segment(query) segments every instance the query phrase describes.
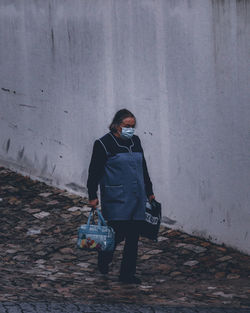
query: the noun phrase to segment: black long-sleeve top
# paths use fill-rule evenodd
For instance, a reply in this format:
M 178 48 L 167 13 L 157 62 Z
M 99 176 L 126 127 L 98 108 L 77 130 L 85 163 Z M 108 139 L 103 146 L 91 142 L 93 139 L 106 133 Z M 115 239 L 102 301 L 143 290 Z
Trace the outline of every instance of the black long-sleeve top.
M 88 188 L 89 200 L 97 199 L 97 191 L 99 182 L 104 172 L 104 168 L 108 157 L 104 147 L 100 140 L 96 140 L 94 143 L 92 155 L 88 173 L 87 188 Z M 105 143 L 105 147 L 108 147 L 108 152 L 112 155 L 119 153 L 129 153 L 128 149 L 121 147 L 116 144 L 115 139 L 119 145 L 128 147 L 131 146 L 131 140 L 126 140 L 117 137 L 111 133 L 107 133 L 102 139 Z M 145 188 L 146 194 L 148 198 L 153 193 L 152 183 L 149 176 L 147 167 L 143 151 L 140 140 L 138 136 L 134 135 L 132 138 L 134 144 L 131 148 L 133 152 L 141 152 L 143 155 L 143 169 Z M 114 136 L 115 140 L 111 137 Z

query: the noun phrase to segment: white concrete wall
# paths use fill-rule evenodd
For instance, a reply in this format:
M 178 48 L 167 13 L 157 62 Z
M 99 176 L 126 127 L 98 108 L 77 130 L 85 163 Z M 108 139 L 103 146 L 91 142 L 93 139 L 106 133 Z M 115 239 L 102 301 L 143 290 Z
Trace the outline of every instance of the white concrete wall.
M 105 133 L 113 115 L 119 109 L 125 107 L 133 111 L 138 119 L 137 133 L 142 140 L 156 196 L 162 202 L 165 219 L 173 227 L 237 248 L 250 254 L 250 209 L 249 205 L 250 169 L 250 112 L 249 63 L 250 39 L 250 1 L 244 0 L 76 0 L 0 0 L 0 163 L 54 185 L 85 193 L 87 173 L 93 141 Z

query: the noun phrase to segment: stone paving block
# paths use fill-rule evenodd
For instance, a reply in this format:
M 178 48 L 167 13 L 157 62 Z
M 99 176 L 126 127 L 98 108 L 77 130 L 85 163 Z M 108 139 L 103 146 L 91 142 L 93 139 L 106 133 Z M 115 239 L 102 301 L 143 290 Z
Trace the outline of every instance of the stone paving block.
M 92 307 L 88 305 L 78 305 L 78 308 L 79 312 L 84 313 L 96 313 L 96 310 Z
M 3 304 L 1 302 L 0 304 L 0 313 L 7 313 L 7 312 Z
M 5 306 L 6 313 L 23 313 L 23 312 L 19 306 L 17 305 L 13 306 Z
M 44 313 L 51 312 L 50 305 L 44 302 L 37 302 L 32 304 L 35 305 L 36 311 L 33 311 L 39 313 Z
M 109 311 L 113 309 L 113 306 L 112 305 L 104 304 L 96 304 L 92 306 L 93 309 L 97 311 L 109 312 Z
M 21 303 L 19 304 L 21 308 L 23 311 L 23 312 L 27 313 L 34 312 L 34 305 L 33 305 L 29 303 Z
M 49 303 L 47 307 L 47 310 L 48 308 L 51 312 L 56 313 L 63 312 L 61 313 L 66 312 L 67 312 L 67 305 L 65 305 L 62 303 Z
M 2 302 L 2 304 L 6 307 L 16 306 L 16 303 L 14 302 L 4 301 L 6 302 Z
M 72 312 L 73 313 L 78 312 L 78 306 L 74 304 L 68 304 L 66 305 L 67 311 L 68 312 Z

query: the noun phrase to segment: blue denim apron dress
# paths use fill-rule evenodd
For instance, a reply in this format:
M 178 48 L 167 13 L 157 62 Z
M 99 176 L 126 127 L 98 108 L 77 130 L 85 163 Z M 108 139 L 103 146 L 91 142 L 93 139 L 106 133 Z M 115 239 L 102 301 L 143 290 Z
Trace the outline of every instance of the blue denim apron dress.
M 145 216 L 146 196 L 142 164 L 143 160 L 143 156 L 141 152 L 133 152 L 132 149 L 134 142 L 130 138 L 131 144 L 129 147 L 120 145 L 112 134 L 110 134 L 118 146 L 127 149 L 129 152 L 119 153 L 115 155 L 111 155 L 104 143 L 102 142 L 102 138 L 99 139 L 105 150 L 107 155 L 107 161 L 105 165 L 104 173 L 100 181 L 100 189 L 102 212 L 105 219 L 109 221 L 122 220 L 145 220 Z

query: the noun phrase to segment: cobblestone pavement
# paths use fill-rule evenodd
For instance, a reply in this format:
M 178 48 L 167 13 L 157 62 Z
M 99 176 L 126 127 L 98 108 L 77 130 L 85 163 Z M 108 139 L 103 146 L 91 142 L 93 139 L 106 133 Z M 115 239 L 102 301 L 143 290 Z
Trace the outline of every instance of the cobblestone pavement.
M 0 166 L 0 312 L 68 312 L 97 312 L 114 311 L 119 307 L 118 312 L 242 312 L 250 312 L 250 257 L 229 248 L 211 243 L 175 230 L 161 227 L 159 241 L 155 243 L 145 239 L 140 240 L 137 274 L 144 282 L 140 285 L 124 285 L 118 282 L 118 276 L 123 242 L 118 247 L 108 275 L 99 274 L 97 270 L 97 260 L 95 251 L 90 253 L 76 249 L 77 227 L 86 222 L 89 209 L 86 205 L 86 199 L 63 190 L 49 186 L 39 181 L 35 181 Z M 23 310 L 21 305 L 32 306 L 29 310 Z M 66 311 L 59 306 L 65 302 Z M 42 307 L 47 305 L 47 311 L 42 311 Z M 102 303 L 101 307 L 95 306 Z M 69 303 L 79 303 L 74 305 Z
M 108 305 L 99 304 L 99 305 L 70 304 L 66 303 L 48 303 L 40 302 L 32 303 L 22 302 L 18 303 L 10 302 L 0 303 L 0 313 L 55 313 L 74 313 L 78 312 L 89 313 L 101 313 L 105 312 L 114 313 L 120 312 L 118 313 L 249 313 L 250 311 L 247 309 L 229 308 L 213 308 L 195 307 L 191 308 L 183 307 L 150 306 L 122 304 Z

